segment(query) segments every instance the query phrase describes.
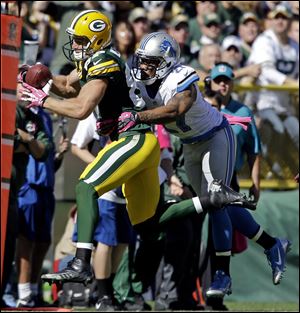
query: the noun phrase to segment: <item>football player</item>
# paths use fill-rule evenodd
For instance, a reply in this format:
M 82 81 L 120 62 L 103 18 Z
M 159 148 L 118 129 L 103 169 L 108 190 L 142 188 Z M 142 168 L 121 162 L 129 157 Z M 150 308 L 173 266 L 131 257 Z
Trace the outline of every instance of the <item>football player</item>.
M 202 212 L 208 205 L 207 200 L 211 186 L 216 190 L 223 189 L 214 181 L 217 179 L 229 184 L 231 180 L 235 164 L 236 138 L 225 116 L 204 100 L 197 84 L 199 78 L 194 69 L 179 63 L 180 51 L 178 44 L 171 36 L 164 32 L 154 32 L 144 37 L 136 51 L 131 71 L 136 83 L 136 96 L 143 99 L 148 110 L 134 113 L 122 113 L 119 119 L 119 132 L 127 131 L 140 123 L 164 124 L 167 130 L 180 138 L 182 142 L 185 161 L 185 168 L 190 182 L 198 197 L 199 202 L 195 203 L 197 212 Z M 213 240 L 216 253 L 217 273 L 222 273 L 218 278 L 218 282 L 213 294 L 222 297 L 227 293 L 231 293 L 231 280 L 229 274 L 229 268 L 232 243 L 232 225 L 227 209 L 221 210 L 208 210 L 212 223 Z M 280 280 L 282 271 L 276 271 L 276 281 Z M 244 201 L 243 205 L 251 209 L 251 203 Z M 161 222 L 163 217 L 171 212 L 166 211 L 161 218 Z M 224 66 L 224 74 L 228 74 Z M 223 197 L 222 191 L 219 197 Z

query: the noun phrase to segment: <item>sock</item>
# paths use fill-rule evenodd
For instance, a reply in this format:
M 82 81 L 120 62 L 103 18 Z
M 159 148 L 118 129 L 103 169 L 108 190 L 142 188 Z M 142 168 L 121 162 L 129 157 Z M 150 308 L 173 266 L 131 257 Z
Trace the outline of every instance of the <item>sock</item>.
M 18 293 L 19 299 L 24 299 L 28 297 L 32 294 L 30 286 L 30 283 L 21 283 L 23 284 L 18 284 Z
M 97 282 L 98 292 L 99 299 L 103 298 L 105 296 L 111 296 L 110 291 L 113 288 L 110 285 L 110 278 L 105 278 L 107 279 L 96 279 Z
M 32 293 L 33 296 L 37 296 L 39 291 L 39 287 L 38 283 L 31 283 L 30 286 Z
M 256 236 L 253 238 L 251 239 L 253 239 L 261 246 L 266 250 L 268 250 L 273 247 L 276 243 L 276 239 L 273 237 L 272 237 L 264 231 L 262 231 L 261 235 L 255 240 Z
M 217 255 L 215 259 L 216 265 L 216 270 L 220 270 L 224 271 L 226 275 L 230 276 L 230 257 L 232 256 L 219 256 Z
M 84 248 L 78 248 L 77 246 L 76 253 L 76 258 L 82 259 L 83 260 L 87 262 L 88 263 L 90 263 L 91 257 L 92 249 Z
M 173 204 L 166 209 L 166 210 L 161 216 L 159 220 L 159 225 L 163 225 L 169 221 L 172 220 L 184 217 L 185 216 L 196 212 L 196 209 L 194 203 L 192 199 L 187 199 L 189 200 L 184 200 L 177 203 Z

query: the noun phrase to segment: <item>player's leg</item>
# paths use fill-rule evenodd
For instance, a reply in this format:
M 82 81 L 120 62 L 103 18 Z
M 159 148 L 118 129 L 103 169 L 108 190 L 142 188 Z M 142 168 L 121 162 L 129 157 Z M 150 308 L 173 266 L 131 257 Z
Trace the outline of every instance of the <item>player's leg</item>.
M 202 207 L 210 206 L 210 202 L 201 201 L 205 196 L 209 195 L 209 185 L 216 179 L 220 179 L 228 186 L 232 177 L 235 161 L 235 138 L 231 127 L 227 127 L 218 132 L 210 139 L 204 142 L 191 146 L 190 145 L 184 146 L 185 160 L 185 165 L 188 176 L 193 187 L 199 197 Z M 212 284 L 208 291 L 207 296 L 223 296 L 231 292 L 230 265 L 230 261 L 232 242 L 232 225 L 226 209 L 220 210 L 208 210 L 212 224 L 212 232 L 214 245 L 216 256 L 217 270 Z M 201 163 L 196 159 L 200 155 L 203 157 Z
M 86 282 L 92 280 L 93 276 L 90 266 L 91 253 L 93 246 L 92 241 L 94 228 L 99 216 L 97 201 L 98 197 L 108 191 L 121 185 L 129 180 L 149 167 L 157 169 L 159 161 L 159 146 L 153 133 L 147 133 L 126 137 L 112 143 L 101 150 L 96 158 L 84 171 L 76 188 L 76 196 L 78 211 L 78 240 L 75 258 L 66 269 L 56 274 L 46 274 L 41 277 L 46 281 L 79 281 Z M 129 208 L 133 202 L 133 210 L 142 211 L 141 213 L 137 213 L 138 217 L 137 220 L 131 220 L 132 223 L 142 221 L 139 219 L 147 219 L 149 214 L 154 214 L 155 209 L 146 210 L 146 214 L 134 200 L 135 195 L 128 195 L 132 200 L 127 199 Z M 143 201 L 147 202 L 147 197 L 152 199 L 148 194 L 149 189 L 144 195 Z M 151 204 L 156 201 L 155 196 L 149 203 Z M 156 183 L 158 186 L 158 176 Z

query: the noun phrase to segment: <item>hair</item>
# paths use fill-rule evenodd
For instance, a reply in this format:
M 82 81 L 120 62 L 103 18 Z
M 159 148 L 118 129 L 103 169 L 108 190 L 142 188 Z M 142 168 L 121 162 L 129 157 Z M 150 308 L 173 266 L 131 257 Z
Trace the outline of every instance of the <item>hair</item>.
M 119 43 L 116 37 L 118 26 L 122 24 L 125 24 L 127 29 L 129 29 L 132 34 L 132 40 L 130 44 L 128 46 L 126 50 L 127 57 L 135 53 L 136 40 L 135 35 L 133 27 L 130 22 L 129 22 L 126 20 L 120 20 L 116 25 L 114 29 L 113 36 L 114 46 L 120 53 L 119 48 Z

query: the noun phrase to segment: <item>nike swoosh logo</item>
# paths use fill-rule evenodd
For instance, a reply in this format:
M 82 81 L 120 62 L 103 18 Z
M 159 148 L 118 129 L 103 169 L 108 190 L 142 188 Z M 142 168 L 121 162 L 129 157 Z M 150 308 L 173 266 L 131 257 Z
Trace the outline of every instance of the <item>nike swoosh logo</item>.
M 94 65 L 96 65 L 100 62 L 102 62 L 102 60 L 97 60 L 99 61 L 94 62 Z
M 278 261 L 274 263 L 276 263 L 279 267 L 282 263 L 282 262 L 279 250 L 278 248 Z

